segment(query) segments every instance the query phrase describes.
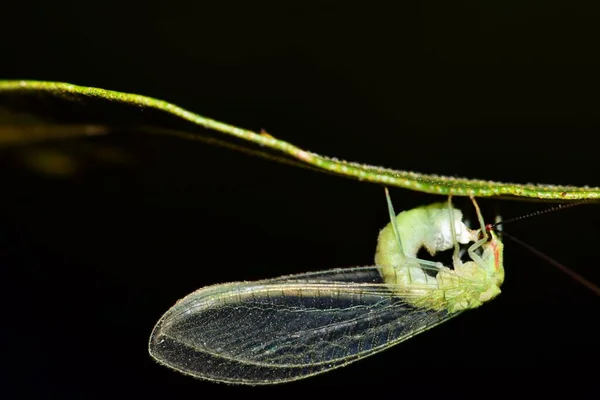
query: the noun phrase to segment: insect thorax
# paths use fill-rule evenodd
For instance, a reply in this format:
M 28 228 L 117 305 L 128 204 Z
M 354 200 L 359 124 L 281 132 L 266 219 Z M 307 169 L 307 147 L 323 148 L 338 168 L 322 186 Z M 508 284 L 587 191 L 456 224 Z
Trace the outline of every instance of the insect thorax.
M 456 241 L 462 245 L 477 242 L 480 230 L 470 230 L 462 220 L 462 212 L 442 202 L 429 205 L 402 212 L 396 216 L 396 225 L 404 254 L 402 254 L 391 222 L 380 231 L 375 260 L 380 269 L 384 281 L 405 301 L 416 306 L 435 310 L 446 309 L 451 312 L 477 307 L 496 296 L 500 293 L 500 286 L 504 278 L 504 272 L 502 266 L 502 242 L 491 232 L 489 241 L 482 244 L 477 262 L 466 255 L 464 260 L 454 259 L 453 269 L 436 262 L 417 259 L 417 252 L 424 247 L 433 257 L 436 253 L 454 248 L 450 215 L 453 219 L 456 232 Z

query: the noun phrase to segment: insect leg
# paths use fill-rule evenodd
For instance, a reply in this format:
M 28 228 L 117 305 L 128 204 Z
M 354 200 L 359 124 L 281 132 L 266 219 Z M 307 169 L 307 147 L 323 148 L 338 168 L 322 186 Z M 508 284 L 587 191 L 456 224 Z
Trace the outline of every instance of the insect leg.
M 389 193 L 389 190 L 385 187 L 385 191 L 388 210 L 394 234 L 399 250 L 400 254 L 404 259 L 404 263 L 407 269 L 409 281 L 413 283 L 413 278 L 411 272 L 413 268 L 417 269 L 422 268 L 439 270 L 441 264 L 431 261 L 417 258 L 406 254 L 404 247 L 403 247 L 396 221 L 396 216 Z M 413 264 L 419 265 L 417 267 Z
M 459 255 L 460 249 L 459 244 L 457 240 L 456 233 L 456 229 L 453 211 L 452 202 L 452 193 L 448 197 L 448 208 L 450 224 L 453 244 L 454 248 L 453 257 L 453 265 L 460 265 L 461 261 Z
M 483 234 L 483 238 L 479 240 L 469 247 L 468 253 L 472 260 L 478 265 L 482 266 L 484 265 L 483 261 L 480 256 L 475 253 L 475 249 L 476 250 L 489 240 L 489 236 L 485 227 L 485 223 L 481 212 L 479 207 L 474 196 L 469 196 L 474 206 L 480 226 L 480 230 Z
M 405 264 L 407 259 L 408 258 L 403 248 L 399 232 L 397 227 L 396 220 L 396 214 L 394 210 L 390 195 L 389 196 L 389 191 L 387 187 L 385 187 L 385 192 L 388 209 L 389 214 L 396 242 L 399 248 L 400 254 L 404 259 Z M 411 283 L 413 280 L 411 274 L 411 268 L 410 265 L 407 269 L 408 273 L 408 278 Z

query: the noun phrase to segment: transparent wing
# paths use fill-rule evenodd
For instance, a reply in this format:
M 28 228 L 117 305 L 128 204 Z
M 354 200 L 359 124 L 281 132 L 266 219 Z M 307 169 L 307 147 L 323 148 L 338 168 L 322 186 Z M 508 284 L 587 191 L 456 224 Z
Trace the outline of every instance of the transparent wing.
M 232 383 L 269 384 L 295 380 L 336 368 L 382 350 L 428 329 L 458 314 L 415 307 L 404 301 L 408 295 L 392 291 L 389 285 L 383 283 L 377 267 L 358 267 L 287 276 L 263 281 L 230 283 L 203 288 L 183 298 L 164 314 L 153 330 L 149 345 L 150 354 L 158 361 L 181 372 L 205 379 Z

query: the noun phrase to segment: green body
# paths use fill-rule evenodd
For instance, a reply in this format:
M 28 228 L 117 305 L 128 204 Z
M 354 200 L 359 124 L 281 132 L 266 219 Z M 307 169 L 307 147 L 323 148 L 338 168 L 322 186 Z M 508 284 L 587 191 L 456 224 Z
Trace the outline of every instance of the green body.
M 462 212 L 454 208 L 450 211 L 448 203 L 436 203 L 399 213 L 396 217 L 395 228 L 391 221 L 379 234 L 375 262 L 380 268 L 383 279 L 411 303 L 420 307 L 435 309 L 446 309 L 451 312 L 477 307 L 498 295 L 504 278 L 503 259 L 503 244 L 493 232 L 489 232 L 490 237 L 477 243 L 480 230 L 469 230 L 462 221 Z M 417 253 L 422 246 L 432 255 L 453 248 L 455 241 L 462 244 L 473 243 L 468 254 L 474 258 L 464 262 L 455 256 L 453 270 L 440 264 L 417 259 Z M 394 231 L 396 227 L 401 243 L 399 247 Z M 474 252 L 478 248 L 482 248 L 479 255 Z M 457 233 L 452 235 L 452 225 Z
M 333 159 L 304 150 L 284 141 L 275 138 L 267 134 L 261 134 L 233 126 L 198 115 L 165 101 L 144 96 L 96 88 L 79 86 L 66 83 L 19 80 L 0 80 L 0 104 L 2 104 L 2 96 L 24 92 L 34 92 L 79 102 L 87 97 L 103 99 L 120 103 L 136 105 L 141 108 L 158 109 L 203 127 L 265 147 L 290 157 L 298 164 L 365 181 L 441 195 L 488 197 L 497 196 L 521 197 L 563 201 L 600 200 L 600 188 L 507 183 L 450 177 L 397 170 Z M 165 134 L 182 137 L 182 134 L 166 131 Z M 198 135 L 190 134 L 187 138 L 192 139 Z
M 376 258 L 378 265 L 311 272 L 252 282 L 235 282 L 201 288 L 178 301 L 156 324 L 149 342 L 149 353 L 160 363 L 188 375 L 212 381 L 252 385 L 275 384 L 301 379 L 335 369 L 376 353 L 409 339 L 454 317 L 463 310 L 476 307 L 497 295 L 504 276 L 502 265 L 502 244 L 492 232 L 468 229 L 462 221 L 462 213 L 446 203 L 438 203 L 395 214 L 388 194 L 388 207 L 393 221 L 381 231 Z M 454 270 L 433 262 L 414 258 L 422 245 L 432 254 L 455 247 Z M 471 260 L 459 260 L 458 242 L 465 244 L 472 243 L 468 252 Z M 481 227 L 483 220 L 475 203 Z M 425 273 L 426 268 L 435 273 L 431 277 Z

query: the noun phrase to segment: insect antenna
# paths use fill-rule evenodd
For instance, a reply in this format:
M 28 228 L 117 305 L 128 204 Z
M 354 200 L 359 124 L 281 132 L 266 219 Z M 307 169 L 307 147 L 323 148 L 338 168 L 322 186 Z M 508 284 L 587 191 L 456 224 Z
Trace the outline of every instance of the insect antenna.
M 544 214 L 577 206 L 590 203 L 589 201 L 582 201 L 578 202 L 561 204 L 546 209 L 540 210 L 527 214 L 517 217 L 512 218 L 505 220 L 500 221 L 493 224 L 486 224 L 486 231 L 495 230 L 500 226 L 509 223 L 526 219 Z
M 505 231 L 503 231 L 503 236 L 506 237 L 530 251 L 542 259 L 546 261 L 561 271 L 567 274 L 573 279 L 587 288 L 593 292 L 600 297 L 600 288 L 596 285 L 568 267 L 560 263 L 534 247 L 509 234 Z
M 593 292 L 600 297 L 600 287 L 590 281 L 570 268 L 560 263 L 536 248 L 509 234 L 504 230 L 502 230 L 502 236 L 508 238 L 523 247 L 550 264 L 566 274 L 573 279 Z M 580 205 L 589 203 L 589 201 L 581 201 L 581 202 L 562 204 L 542 210 L 539 210 L 532 213 L 486 225 L 486 230 L 489 231 L 507 223 L 513 222 L 548 213 Z

